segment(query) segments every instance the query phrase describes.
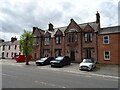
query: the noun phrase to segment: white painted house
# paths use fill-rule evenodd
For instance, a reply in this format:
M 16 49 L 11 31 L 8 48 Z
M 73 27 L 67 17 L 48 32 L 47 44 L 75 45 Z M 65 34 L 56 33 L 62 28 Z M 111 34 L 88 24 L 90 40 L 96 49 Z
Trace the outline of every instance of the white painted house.
M 1 50 L 1 55 L 3 59 L 6 58 L 12 59 L 14 56 L 18 55 L 22 55 L 22 52 L 20 52 L 19 47 L 19 40 L 17 40 L 17 39 L 12 37 L 11 40 L 11 41 L 4 42 L 0 44 Z
M 22 54 L 19 49 L 19 40 L 13 42 L 9 42 L 6 46 L 5 58 L 11 58 L 17 55 L 21 55 Z

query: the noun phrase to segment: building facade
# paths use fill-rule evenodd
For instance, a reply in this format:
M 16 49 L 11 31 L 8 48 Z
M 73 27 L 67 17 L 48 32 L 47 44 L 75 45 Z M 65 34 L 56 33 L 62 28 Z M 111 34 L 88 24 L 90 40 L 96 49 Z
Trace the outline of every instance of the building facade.
M 99 63 L 112 64 L 120 64 L 120 54 L 119 56 L 120 50 L 120 46 L 119 48 L 120 42 L 120 26 L 115 26 L 113 27 L 101 28 L 101 29 L 98 36 L 98 59 Z
M 73 19 L 71 19 L 69 25 L 64 27 L 55 28 L 54 29 L 53 24 L 50 23 L 47 30 L 43 30 L 46 32 L 41 33 L 41 31 L 44 31 L 38 28 L 33 28 L 33 35 L 36 36 L 36 35 L 40 38 L 37 38 L 33 41 L 37 43 L 39 44 L 33 45 L 33 55 L 34 59 L 43 57 L 48 56 L 56 57 L 59 56 L 70 56 L 74 62 L 79 62 L 83 60 L 81 59 L 87 58 L 91 58 L 96 61 L 98 60 L 98 53 L 97 49 L 98 45 L 97 41 L 99 29 L 100 29 L 100 16 L 98 12 L 97 11 L 96 17 L 96 21 L 94 22 L 85 23 L 81 24 L 77 24 Z
M 6 58 L 11 59 L 17 55 L 22 55 L 22 52 L 20 52 L 19 47 L 19 40 L 16 40 L 18 39 L 13 37 L 12 36 L 11 41 L 8 41 L 0 43 L 1 49 L 1 55 L 3 59 L 5 59 L 3 58 L 8 59 Z

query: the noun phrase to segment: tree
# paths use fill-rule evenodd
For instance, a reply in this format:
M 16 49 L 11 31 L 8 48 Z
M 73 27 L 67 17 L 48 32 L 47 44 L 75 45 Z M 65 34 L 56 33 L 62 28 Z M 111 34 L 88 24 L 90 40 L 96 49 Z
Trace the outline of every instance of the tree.
M 33 39 L 33 34 L 31 32 L 24 30 L 24 32 L 20 37 L 20 47 L 19 47 L 21 52 L 24 53 L 22 54 L 26 56 L 25 61 L 26 61 L 26 65 L 30 65 L 29 64 L 28 56 L 31 55 L 32 55 L 32 47 L 33 41 L 34 37 Z

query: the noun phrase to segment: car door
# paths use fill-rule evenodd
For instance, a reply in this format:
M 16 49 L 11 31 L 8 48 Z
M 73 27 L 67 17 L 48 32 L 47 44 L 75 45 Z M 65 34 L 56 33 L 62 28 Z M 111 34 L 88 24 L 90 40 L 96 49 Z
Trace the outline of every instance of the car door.
M 69 59 L 66 55 L 65 60 L 66 65 L 69 64 Z
M 68 58 L 66 57 L 64 58 L 65 64 L 66 66 L 68 63 Z

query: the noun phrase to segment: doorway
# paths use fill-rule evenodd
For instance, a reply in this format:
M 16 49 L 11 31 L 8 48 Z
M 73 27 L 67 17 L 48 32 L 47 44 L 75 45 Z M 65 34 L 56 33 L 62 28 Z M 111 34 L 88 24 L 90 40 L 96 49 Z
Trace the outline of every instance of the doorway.
M 37 53 L 34 53 L 34 59 L 37 59 Z
M 71 50 L 70 51 L 70 56 L 73 62 L 74 60 L 75 62 L 75 50 L 73 49 Z

